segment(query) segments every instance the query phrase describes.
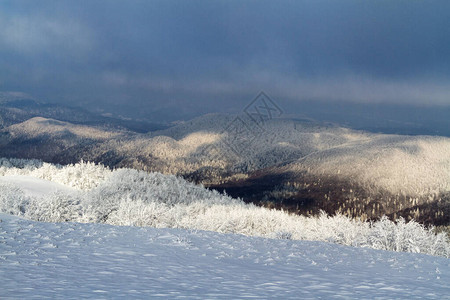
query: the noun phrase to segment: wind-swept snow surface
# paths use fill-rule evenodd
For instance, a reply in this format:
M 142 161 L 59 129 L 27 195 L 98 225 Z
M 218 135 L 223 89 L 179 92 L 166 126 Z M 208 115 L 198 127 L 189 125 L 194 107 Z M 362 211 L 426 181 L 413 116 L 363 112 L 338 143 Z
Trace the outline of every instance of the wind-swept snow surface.
M 364 298 L 448 299 L 450 292 L 450 260 L 440 257 L 348 247 L 319 242 L 268 239 L 212 232 L 115 226 L 98 224 L 60 223 L 43 223 L 26 220 L 0 213 L 0 299 L 48 298 L 71 299 L 90 298 L 105 299 L 142 298 L 234 299 L 253 298 L 304 299 L 333 298 L 337 299 Z

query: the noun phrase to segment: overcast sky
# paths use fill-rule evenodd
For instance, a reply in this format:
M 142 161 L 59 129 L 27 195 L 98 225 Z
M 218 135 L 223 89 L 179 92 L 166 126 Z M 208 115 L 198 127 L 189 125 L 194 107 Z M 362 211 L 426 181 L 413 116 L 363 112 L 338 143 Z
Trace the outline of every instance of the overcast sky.
M 193 109 L 204 106 L 218 107 L 218 102 L 228 98 L 231 104 L 246 101 L 262 90 L 275 98 L 288 102 L 308 100 L 439 105 L 450 106 L 450 1 L 392 1 L 241 1 L 0 1 L 0 91 L 22 91 L 50 101 L 134 104 L 159 106 L 169 102 L 178 106 Z

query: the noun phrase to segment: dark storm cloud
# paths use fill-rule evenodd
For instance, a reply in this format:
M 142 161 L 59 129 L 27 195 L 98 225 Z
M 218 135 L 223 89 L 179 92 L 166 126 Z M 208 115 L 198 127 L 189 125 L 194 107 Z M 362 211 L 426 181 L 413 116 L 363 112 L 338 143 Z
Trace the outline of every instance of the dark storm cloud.
M 0 7 L 0 89 L 24 91 L 55 101 L 141 102 L 149 101 L 155 105 L 166 99 L 192 99 L 191 105 L 215 104 L 214 99 L 242 99 L 263 90 L 276 97 L 297 101 L 307 99 L 366 102 L 385 102 L 450 105 L 450 1 L 120 1 L 2 1 Z

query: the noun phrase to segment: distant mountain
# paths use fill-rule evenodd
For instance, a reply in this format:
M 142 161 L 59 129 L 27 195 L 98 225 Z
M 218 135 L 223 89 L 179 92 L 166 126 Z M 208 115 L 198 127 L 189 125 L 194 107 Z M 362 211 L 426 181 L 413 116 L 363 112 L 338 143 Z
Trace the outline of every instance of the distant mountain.
M 115 129 L 124 129 L 139 132 L 145 132 L 163 129 L 165 125 L 144 121 L 128 120 L 110 117 L 91 112 L 79 107 L 75 107 L 58 104 L 47 103 L 37 100 L 31 96 L 23 93 L 11 92 L 0 92 L 0 125 L 7 126 L 23 122 L 34 117 L 41 117 L 48 118 L 79 124 L 98 126 Z
M 407 105 L 382 103 L 381 104 L 369 103 L 336 102 L 306 101 L 299 101 L 298 103 L 292 104 L 291 111 L 301 112 L 306 115 L 317 120 L 332 122 L 337 123 L 350 128 L 378 133 L 409 135 L 422 135 L 445 136 L 450 137 L 450 106 Z
M 287 119 L 255 120 L 253 116 L 210 114 L 177 125 L 170 128 L 143 134 L 121 128 L 75 124 L 39 117 L 2 128 L 0 132 L 0 157 L 38 158 L 48 162 L 66 164 L 77 162 L 81 160 L 98 162 L 113 168 L 122 167 L 180 175 L 187 179 L 227 193 L 261 205 L 286 209 L 303 214 L 318 214 L 321 209 L 329 213 L 341 212 L 346 215 L 366 219 L 375 219 L 386 213 L 394 219 L 400 216 L 438 225 L 450 225 L 450 138 L 442 137 L 390 135 L 364 132 L 302 119 Z

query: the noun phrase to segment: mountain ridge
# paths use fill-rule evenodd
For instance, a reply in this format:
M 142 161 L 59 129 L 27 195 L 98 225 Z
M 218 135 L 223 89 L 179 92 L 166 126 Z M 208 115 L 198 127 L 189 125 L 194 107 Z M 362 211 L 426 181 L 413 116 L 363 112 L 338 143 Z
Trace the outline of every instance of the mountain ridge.
M 354 217 L 373 219 L 385 214 L 394 218 L 400 215 L 406 218 L 442 225 L 450 224 L 449 214 L 450 168 L 450 138 L 430 136 L 405 136 L 369 133 L 341 127 L 281 118 L 264 121 L 263 126 L 245 127 L 249 131 L 243 136 L 233 128 L 235 120 L 246 122 L 245 115 L 232 115 L 210 114 L 165 130 L 148 133 L 139 133 L 127 130 L 75 124 L 38 117 L 6 127 L 1 130 L 0 157 L 36 158 L 53 163 L 66 164 L 75 163 L 81 160 L 101 163 L 112 168 L 124 167 L 176 175 L 221 191 L 225 190 L 235 196 L 256 204 L 288 209 L 301 214 L 317 214 L 321 209 L 331 214 L 338 212 Z

